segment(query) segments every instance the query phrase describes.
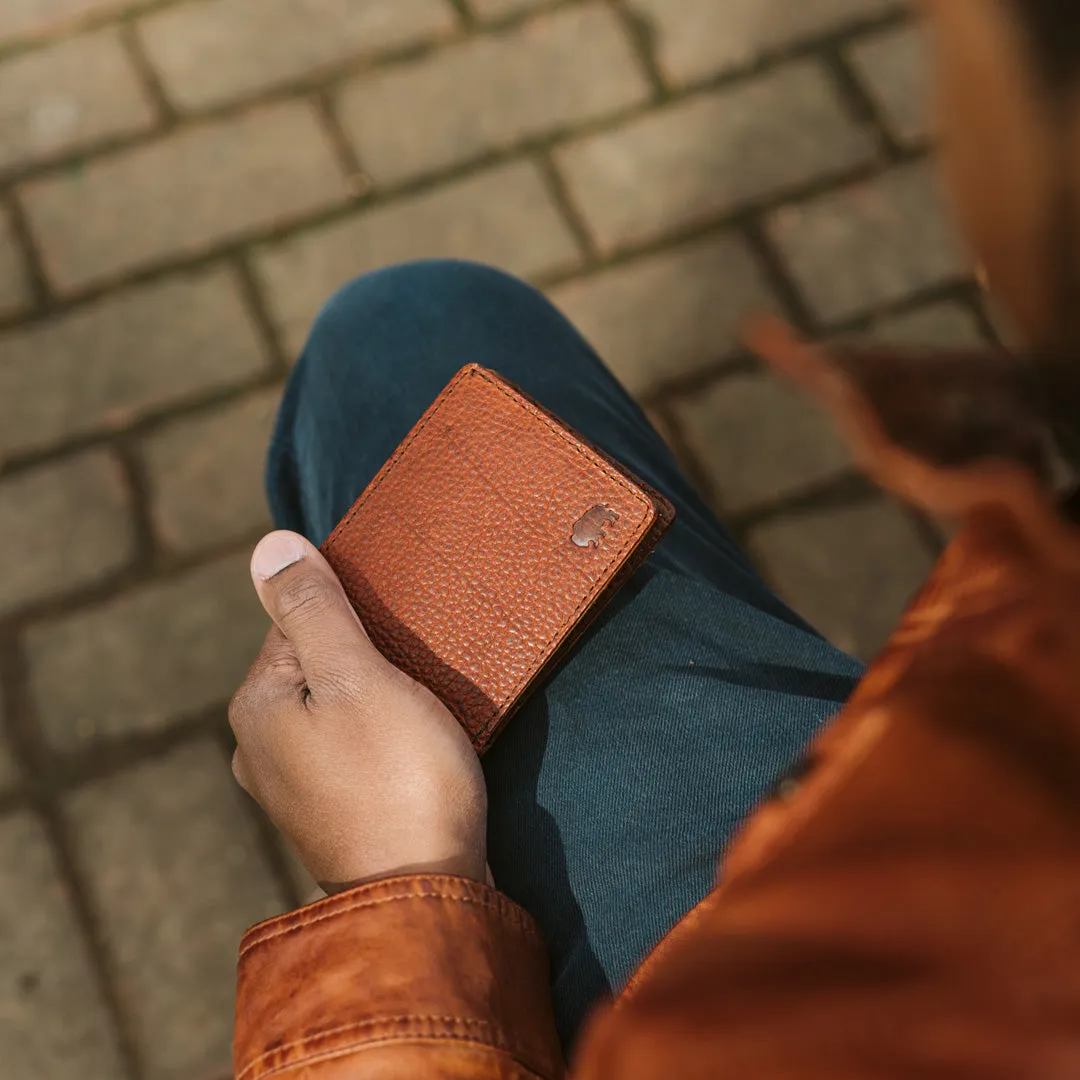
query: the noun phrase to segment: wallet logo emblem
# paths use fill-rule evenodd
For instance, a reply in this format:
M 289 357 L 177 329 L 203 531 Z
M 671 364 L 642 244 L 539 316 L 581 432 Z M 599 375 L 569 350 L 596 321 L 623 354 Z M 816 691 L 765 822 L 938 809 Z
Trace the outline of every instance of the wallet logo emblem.
M 597 505 L 585 513 L 575 524 L 572 533 L 572 540 L 575 545 L 582 548 L 597 547 L 606 536 L 605 527 L 612 525 L 619 520 L 619 515 L 606 505 Z

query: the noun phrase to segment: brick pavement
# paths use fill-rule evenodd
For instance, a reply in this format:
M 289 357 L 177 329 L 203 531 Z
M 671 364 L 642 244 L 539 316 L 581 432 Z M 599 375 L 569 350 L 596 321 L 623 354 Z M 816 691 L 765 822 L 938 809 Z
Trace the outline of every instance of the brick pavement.
M 991 330 L 940 209 L 930 166 L 923 43 L 899 0 L 113 0 L 4 0 L 0 8 L 0 630 L 0 1053 L 9 1080 L 202 1080 L 227 1071 L 233 949 L 242 926 L 298 900 L 305 882 L 229 776 L 224 705 L 264 632 L 243 564 L 268 519 L 259 484 L 262 449 L 284 377 L 322 300 L 349 276 L 398 259 L 445 254 L 487 260 L 534 280 L 583 328 L 667 435 L 691 473 L 783 594 L 842 646 L 870 656 L 941 545 L 939 533 L 853 476 L 847 455 L 817 413 L 739 352 L 735 330 L 748 311 L 779 310 L 810 333 L 952 343 L 985 338 Z

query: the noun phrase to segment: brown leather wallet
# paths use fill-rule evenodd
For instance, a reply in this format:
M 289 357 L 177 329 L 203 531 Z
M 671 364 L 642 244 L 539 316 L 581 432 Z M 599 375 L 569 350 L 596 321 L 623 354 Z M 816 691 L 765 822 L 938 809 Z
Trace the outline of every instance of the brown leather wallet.
M 482 754 L 529 693 L 648 554 L 675 518 L 672 504 L 495 373 L 474 364 L 463 368 L 434 402 L 324 544 L 323 549 L 375 645 L 393 663 L 434 692 L 458 719 Z

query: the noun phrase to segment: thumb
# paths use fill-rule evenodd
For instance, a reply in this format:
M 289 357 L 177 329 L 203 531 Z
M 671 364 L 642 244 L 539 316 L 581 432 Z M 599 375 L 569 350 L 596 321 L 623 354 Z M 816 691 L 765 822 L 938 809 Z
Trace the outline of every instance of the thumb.
M 316 547 L 297 533 L 278 531 L 267 535 L 256 547 L 251 559 L 251 574 L 257 592 L 265 610 L 293 647 L 308 682 L 316 682 L 323 676 L 335 677 L 363 666 L 376 652 L 334 572 Z

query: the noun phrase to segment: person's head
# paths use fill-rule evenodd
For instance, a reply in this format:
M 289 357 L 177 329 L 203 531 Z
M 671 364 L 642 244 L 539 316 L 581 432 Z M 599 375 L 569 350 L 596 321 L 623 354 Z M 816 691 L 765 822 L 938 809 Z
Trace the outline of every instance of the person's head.
M 1030 346 L 1042 353 L 1070 353 L 1080 366 L 1080 0 L 921 0 L 933 32 L 936 61 L 936 93 L 946 178 L 959 222 L 974 254 L 985 270 L 990 290 Z

